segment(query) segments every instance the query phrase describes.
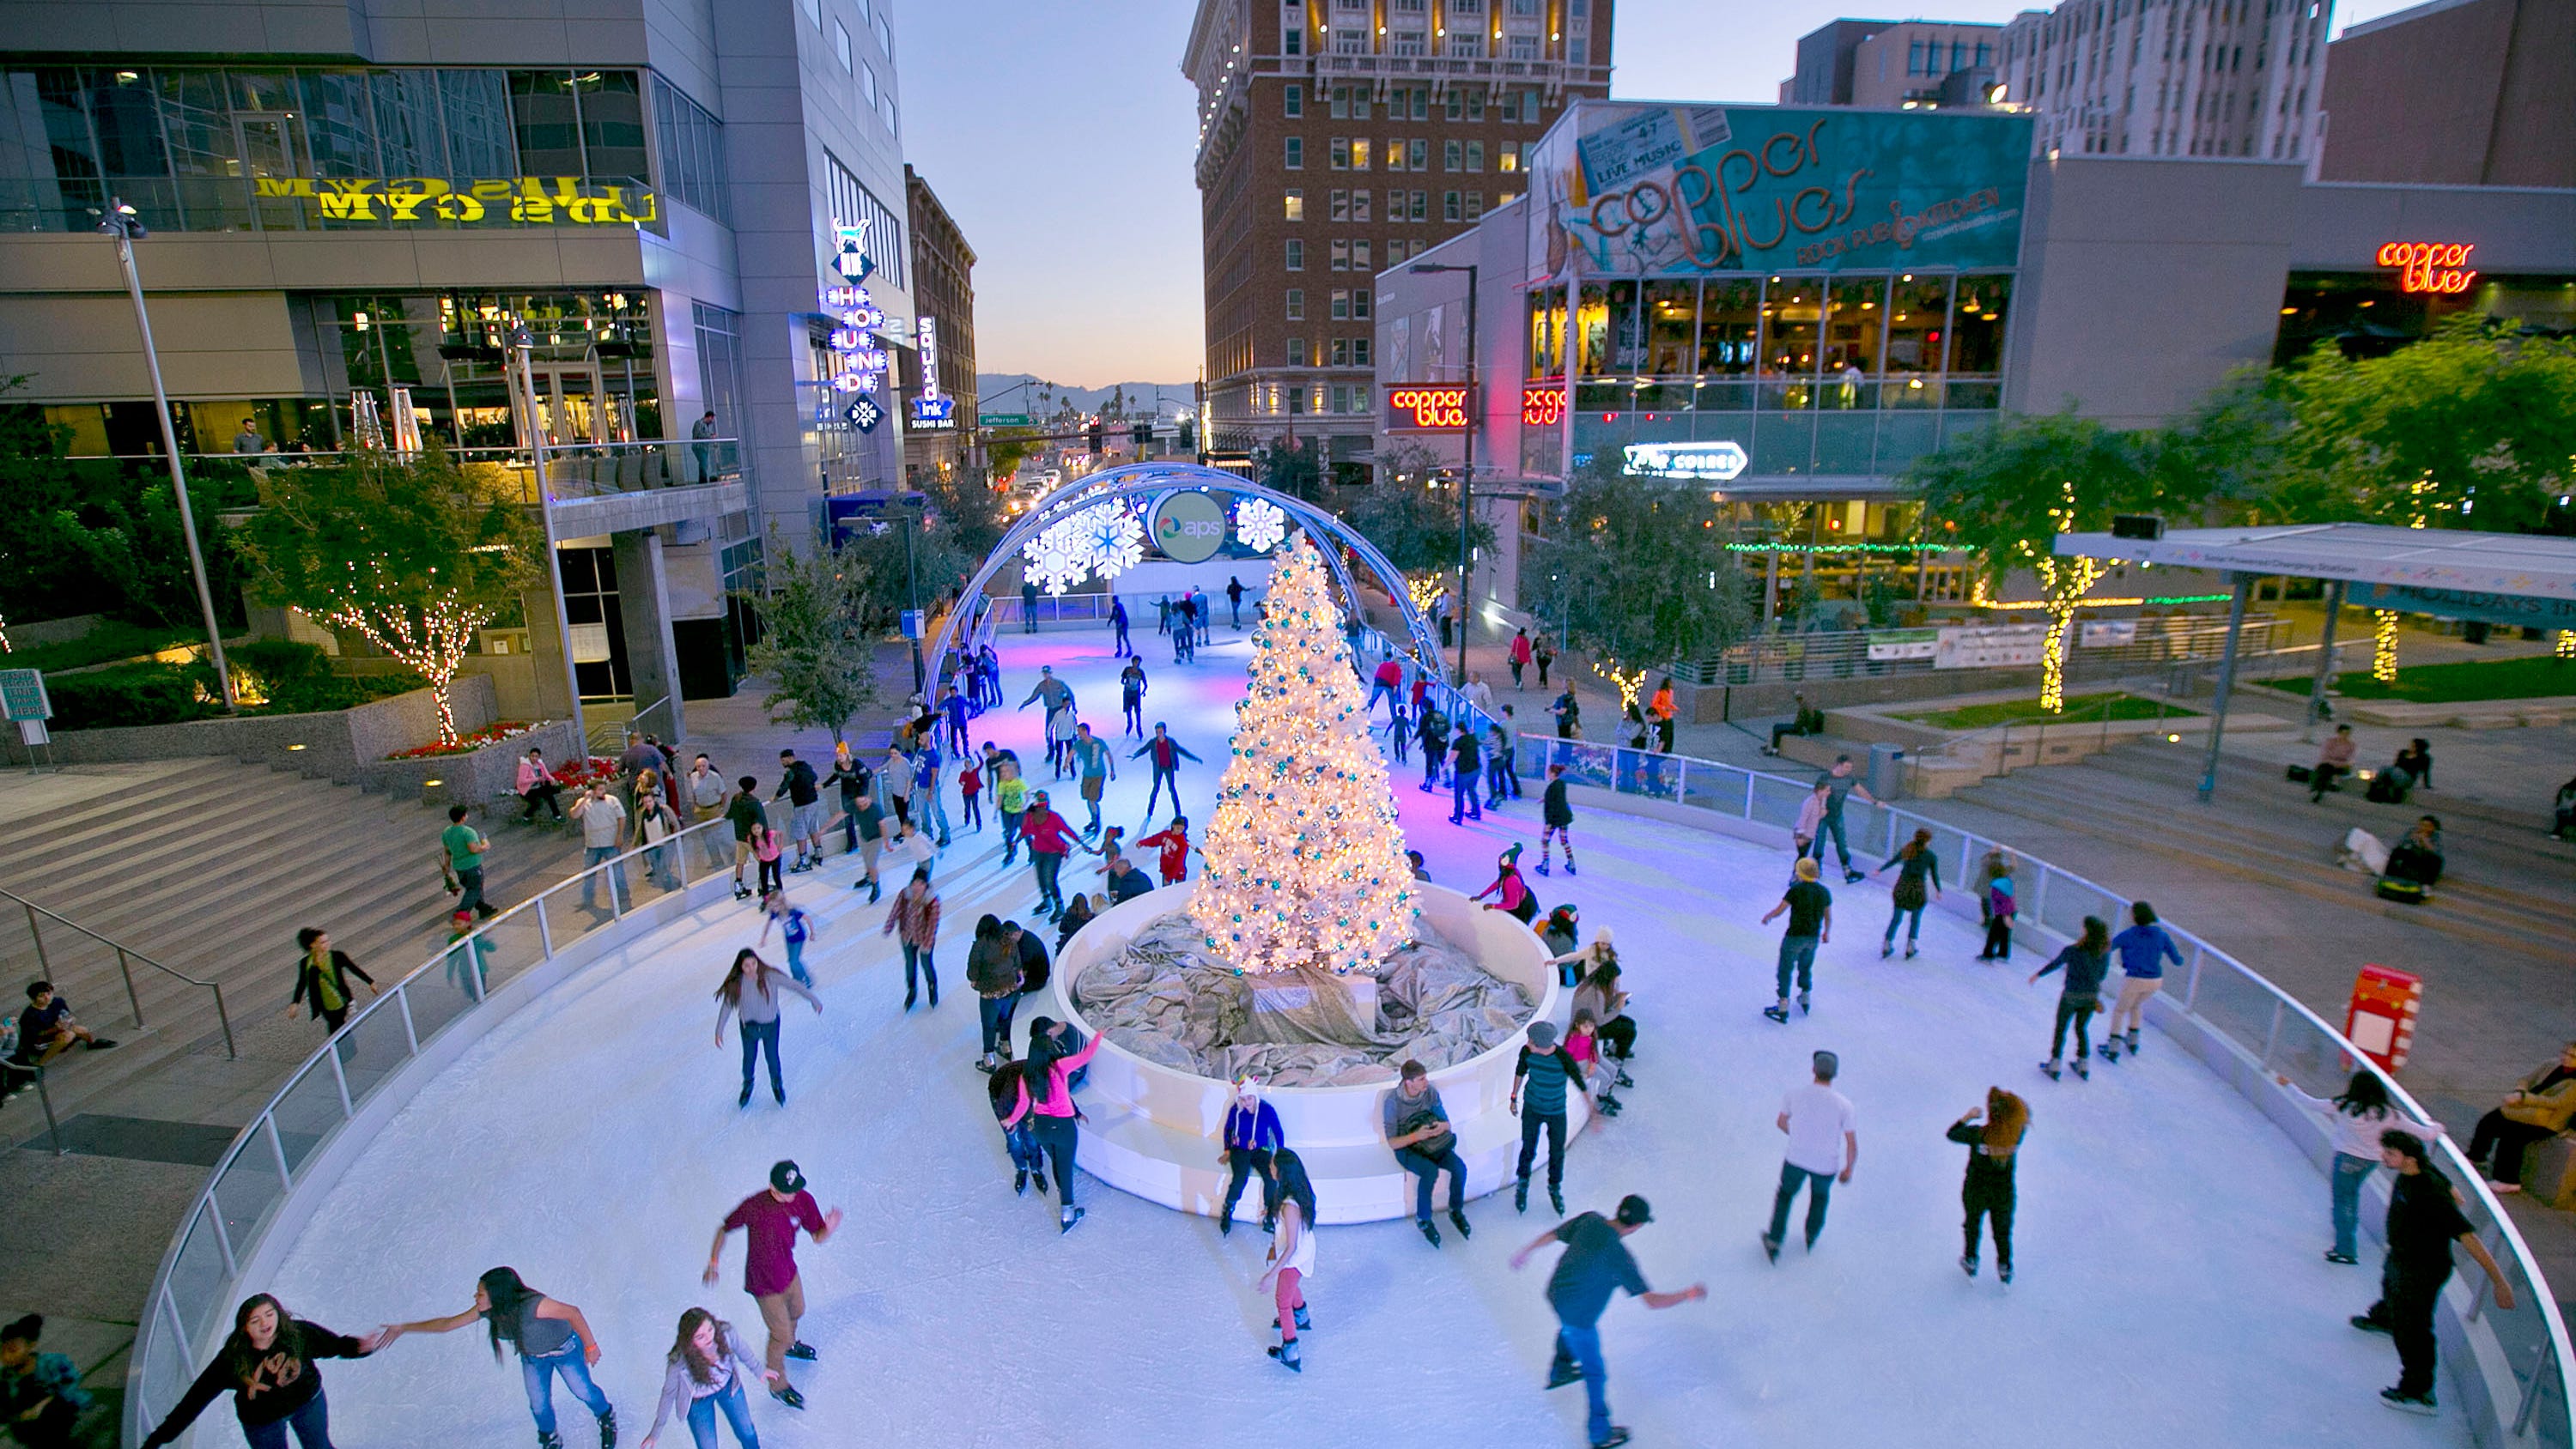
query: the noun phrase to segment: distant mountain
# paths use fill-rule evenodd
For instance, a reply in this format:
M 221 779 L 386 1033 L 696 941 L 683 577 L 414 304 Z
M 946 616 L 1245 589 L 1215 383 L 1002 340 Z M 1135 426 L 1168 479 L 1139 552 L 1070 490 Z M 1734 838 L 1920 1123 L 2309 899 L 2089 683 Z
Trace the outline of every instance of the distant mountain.
M 1165 418 L 1193 405 L 1193 383 L 1122 382 L 1095 389 L 1058 384 L 1026 374 L 977 374 L 979 410 L 990 413 L 1025 413 L 1037 418 L 1051 417 L 1067 411 L 1086 416 L 1114 407 L 1129 419 L 1155 416 L 1158 391 L 1160 396 L 1159 414 Z

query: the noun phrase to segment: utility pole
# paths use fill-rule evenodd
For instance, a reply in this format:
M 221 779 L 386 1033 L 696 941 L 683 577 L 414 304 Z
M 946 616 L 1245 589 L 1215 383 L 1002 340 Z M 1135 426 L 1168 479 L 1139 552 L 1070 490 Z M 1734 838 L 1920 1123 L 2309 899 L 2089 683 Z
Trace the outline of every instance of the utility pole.
M 921 514 L 909 496 L 900 499 L 898 518 L 903 529 L 907 577 L 907 602 L 913 626 L 908 632 L 916 694 L 926 694 L 926 673 L 921 637 L 927 623 L 920 618 L 914 548 L 914 530 L 921 522 Z M 925 697 L 923 702 L 926 708 L 931 702 Z

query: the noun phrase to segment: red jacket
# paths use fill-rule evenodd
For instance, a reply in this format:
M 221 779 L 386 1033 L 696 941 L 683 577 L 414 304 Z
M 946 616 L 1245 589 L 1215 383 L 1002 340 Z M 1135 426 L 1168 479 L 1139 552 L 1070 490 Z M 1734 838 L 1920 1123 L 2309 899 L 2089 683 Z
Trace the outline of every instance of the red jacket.
M 1155 847 L 1159 849 L 1159 869 L 1163 882 L 1168 885 L 1178 883 L 1185 878 L 1187 857 L 1192 846 L 1184 832 L 1176 828 L 1167 829 L 1139 839 L 1136 843 L 1140 848 Z
M 1064 818 L 1051 809 L 1031 810 L 1022 819 L 1022 832 L 1033 852 L 1067 856 L 1079 843 Z
M 1400 686 L 1403 681 L 1403 669 L 1396 661 L 1389 659 L 1381 663 L 1375 674 L 1375 678 L 1378 683 L 1391 687 Z
M 1531 662 L 1533 651 L 1528 636 L 1517 633 L 1511 643 L 1509 657 L 1512 662 L 1526 665 Z

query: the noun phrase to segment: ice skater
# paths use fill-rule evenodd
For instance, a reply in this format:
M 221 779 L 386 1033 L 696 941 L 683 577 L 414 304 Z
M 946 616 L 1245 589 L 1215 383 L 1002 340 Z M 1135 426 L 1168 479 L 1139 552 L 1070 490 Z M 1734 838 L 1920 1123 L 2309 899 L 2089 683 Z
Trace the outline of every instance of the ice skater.
M 1131 754 L 1131 758 L 1151 757 L 1152 785 L 1145 817 L 1148 824 L 1167 785 L 1177 813 L 1180 804 L 1177 781 L 1177 765 L 1182 758 L 1201 763 L 1200 758 L 1171 737 L 1164 722 L 1158 721 L 1153 725 L 1153 736 Z
M 1363 709 L 1363 715 L 1372 714 L 1379 699 L 1383 698 L 1388 703 L 1390 721 L 1400 721 L 1403 715 L 1401 693 L 1404 683 L 1404 671 L 1392 651 L 1384 654 L 1374 673 L 1371 693 Z
M 1621 969 L 1613 943 L 1612 929 L 1604 926 L 1587 949 L 1588 970 L 1576 986 L 1572 1002 L 1577 1011 L 1589 1010 L 1594 1014 L 1605 1058 L 1614 1074 L 1612 1086 L 1633 1087 L 1624 1065 L 1632 1056 L 1638 1026 L 1625 1010 L 1631 995 L 1620 987 Z
M 1564 903 L 1552 909 L 1536 929 L 1550 956 L 1549 964 L 1559 968 L 1560 985 L 1570 988 L 1580 984 L 1583 972 L 1588 966 L 1588 953 L 1582 950 L 1579 935 L 1579 908 L 1571 903 Z
M 1144 737 L 1141 706 L 1149 687 L 1147 675 L 1142 665 L 1140 655 L 1130 655 L 1120 677 L 1123 719 L 1122 734 L 1131 733 L 1140 739 Z
M 1958 1264 L 1971 1279 L 1979 1273 L 1981 1239 L 1990 1221 L 1999 1281 L 2009 1286 L 2013 1276 L 2011 1235 L 2016 1205 L 2016 1155 L 2030 1121 L 2027 1105 L 2020 1097 L 1999 1087 L 1990 1087 L 1984 1107 L 1970 1109 L 1947 1130 L 1946 1139 L 1969 1148 L 1962 1190 L 1964 1248 Z
M 1813 841 L 1815 856 L 1821 867 L 1825 840 L 1830 836 L 1837 852 L 1846 883 L 1855 883 L 1864 878 L 1854 867 L 1845 834 L 1845 807 L 1849 797 L 1856 793 L 1865 803 L 1880 804 L 1856 776 L 1851 756 L 1837 755 L 1835 765 L 1818 781 L 1827 791 L 1823 814 Z
M 1123 599 L 1114 596 L 1109 622 L 1114 634 L 1113 649 L 1116 656 L 1125 656 L 1133 652 L 1129 636 L 1130 619 Z
M 763 900 L 764 916 L 762 931 L 755 945 L 764 947 L 772 925 L 780 928 L 790 976 L 798 983 L 810 987 L 814 980 L 803 964 L 805 946 L 819 933 L 819 923 L 808 911 L 788 905 L 783 889 L 771 891 Z
M 806 1407 L 801 1393 L 785 1380 L 785 1359 L 816 1360 L 818 1351 L 797 1337 L 797 1326 L 806 1306 L 794 1252 L 797 1231 L 801 1227 L 818 1247 L 827 1242 L 843 1221 L 840 1208 L 822 1212 L 796 1162 L 784 1159 L 772 1165 L 767 1188 L 744 1199 L 719 1225 L 702 1278 L 711 1287 L 717 1280 L 725 1240 L 738 1228 L 746 1233 L 745 1291 L 755 1299 L 767 1331 L 766 1372 L 773 1398 L 795 1410 Z
M 1188 835 L 1189 822 L 1186 816 L 1176 815 L 1164 830 L 1138 838 L 1136 843 L 1140 848 L 1155 848 L 1158 852 L 1157 863 L 1162 885 L 1178 884 L 1186 879 L 1188 857 L 1193 847 Z
M 1483 810 L 1480 793 L 1482 780 L 1481 747 L 1470 724 L 1463 719 L 1455 726 L 1455 737 L 1450 747 L 1452 764 L 1450 776 L 1454 807 L 1449 822 L 1454 825 L 1464 823 L 1464 817 L 1481 821 Z
M 2396 1175 L 2385 1222 L 2386 1255 L 2379 1300 L 2350 1320 L 2355 1328 L 2392 1337 L 2400 1359 L 2400 1381 L 2379 1395 L 2389 1407 L 2427 1415 L 2437 1412 L 2435 1385 L 2438 1345 L 2434 1319 L 2443 1289 L 2454 1269 L 2453 1245 L 2465 1250 L 2489 1277 L 2497 1307 L 2509 1313 L 2516 1305 L 2515 1293 L 2471 1223 L 2460 1210 L 2450 1181 L 2431 1164 L 2423 1138 L 2391 1128 L 2380 1135 L 2380 1161 Z
M 1605 1046 L 1599 1034 L 1599 1018 L 1592 1008 L 1578 1007 L 1574 1012 L 1565 1039 L 1565 1049 L 1582 1069 L 1589 1083 L 1596 1117 L 1589 1127 L 1598 1127 L 1603 1120 L 1620 1114 L 1624 1107 L 1614 1093 L 1615 1070 L 1607 1060 Z
M 992 1073 L 1009 1059 L 1012 1020 L 1024 983 L 1016 944 L 998 917 L 988 913 L 978 919 L 967 961 L 968 983 L 978 994 L 983 1047 L 977 1061 L 978 1069 Z
M 1104 1038 L 1097 1035 L 1071 1054 L 1054 1055 L 1044 1034 L 1033 1031 L 1013 1109 L 1003 1120 L 1006 1130 L 1030 1120 L 1039 1144 L 1053 1164 L 1061 1207 L 1059 1233 L 1069 1232 L 1087 1213 L 1076 1204 L 1074 1176 L 1079 1142 L 1076 1108 L 1072 1100 L 1072 1075 L 1085 1068 Z
M 515 1270 L 505 1266 L 488 1269 L 478 1278 L 470 1307 L 457 1313 L 432 1319 L 386 1325 L 377 1332 L 378 1348 L 409 1333 L 444 1334 L 482 1320 L 497 1364 L 501 1358 L 503 1341 L 509 1342 L 519 1355 L 526 1395 L 541 1449 L 563 1449 L 552 1399 L 556 1377 L 596 1419 L 602 1449 L 615 1449 L 619 1426 L 613 1406 L 588 1373 L 602 1357 L 598 1338 L 579 1307 L 550 1297 L 526 1285 Z
M 1820 882 L 1817 862 L 1802 855 L 1795 864 L 1795 878 L 1780 902 L 1760 919 L 1765 925 L 1786 911 L 1789 918 L 1777 956 L 1777 1002 L 1762 1013 L 1775 1022 L 1785 1024 L 1789 1019 L 1790 990 L 1793 972 L 1797 983 L 1797 1003 L 1802 1016 L 1809 1011 L 1813 964 L 1819 947 L 1830 940 L 1831 894 Z
M 1439 709 L 1425 701 L 1416 705 L 1414 736 L 1424 758 L 1425 776 L 1420 789 L 1425 793 L 1433 793 L 1440 783 L 1443 766 L 1447 762 L 1446 742 L 1449 737 L 1448 721 Z
M 2313 1096 L 2298 1087 L 2287 1075 L 2276 1075 L 2276 1082 L 2307 1107 L 2326 1116 L 2336 1142 L 2330 1171 L 2333 1244 L 2324 1254 L 2328 1263 L 2356 1265 L 2360 1191 L 2373 1170 L 2380 1166 L 2380 1134 L 2391 1129 L 2410 1131 L 2431 1142 L 2444 1134 L 2439 1124 L 2420 1122 L 2396 1107 L 2378 1074 L 2366 1067 L 2353 1072 L 2343 1092 L 2330 1099 Z
M 1539 1138 L 1543 1129 L 1549 1146 L 1547 1191 L 1554 1212 L 1565 1213 L 1562 1186 L 1569 1091 L 1585 1092 L 1589 1085 L 1581 1064 L 1557 1042 L 1554 1024 L 1536 1020 L 1527 1027 L 1527 1041 L 1517 1057 L 1508 1107 L 1521 1121 L 1521 1147 L 1516 1169 L 1515 1210 L 1525 1213 Z
M 716 1418 L 721 1412 L 742 1449 L 758 1449 L 758 1438 L 751 1421 L 744 1385 L 765 1380 L 776 1389 L 786 1388 L 786 1378 L 749 1359 L 739 1332 L 702 1307 L 693 1307 L 681 1314 L 673 1347 L 667 1356 L 665 1378 L 652 1425 L 639 1449 L 653 1449 L 663 1425 L 675 1416 L 685 1421 L 697 1449 L 717 1449 Z
M 1257 1173 L 1262 1182 L 1261 1225 L 1264 1232 L 1273 1231 L 1278 1206 L 1279 1182 L 1275 1172 L 1275 1155 L 1285 1148 L 1284 1131 L 1276 1109 L 1261 1098 L 1259 1078 L 1247 1073 L 1237 1080 L 1234 1100 L 1222 1123 L 1222 1148 L 1218 1157 L 1219 1165 L 1229 1168 L 1229 1180 L 1219 1219 L 1221 1236 L 1230 1235 L 1234 1214 L 1251 1175 Z
M 1010 1120 L 1022 1090 L 1022 1067 L 1018 1061 L 1005 1061 L 992 1071 L 987 1084 L 988 1103 L 997 1125 L 1001 1125 L 1006 1151 L 1014 1170 L 1014 1195 L 1025 1196 L 1033 1180 L 1042 1199 L 1048 1191 L 1043 1150 L 1039 1147 L 1033 1123 L 1025 1118 Z
M 1088 820 L 1083 834 L 1097 835 L 1102 828 L 1101 805 L 1106 783 L 1115 778 L 1114 754 L 1105 741 L 1094 734 L 1087 721 L 1075 725 L 1075 736 L 1067 750 L 1077 773 L 1079 793 L 1088 811 Z
M 1542 876 L 1551 874 L 1550 861 L 1556 842 L 1562 841 L 1566 858 L 1566 872 L 1570 878 L 1578 874 L 1571 839 L 1573 816 L 1570 805 L 1564 764 L 1549 764 L 1542 802 L 1542 857 L 1536 872 Z
M 2104 1058 L 2115 1063 L 2123 1050 L 2134 1056 L 2139 1049 L 2139 1024 L 2146 1001 L 2160 989 L 2166 961 L 2180 966 L 2185 959 L 2161 925 L 2151 904 L 2140 900 L 2131 906 L 2132 926 L 2112 938 L 2111 945 L 2120 958 L 2123 976 L 2120 990 L 2109 1017 L 2104 1036 Z
M 753 949 L 740 950 L 723 983 L 715 993 L 720 1002 L 714 1043 L 721 1049 L 723 1028 L 729 1018 L 738 1018 L 742 1058 L 742 1081 L 738 1107 L 747 1107 L 752 1094 L 755 1068 L 761 1050 L 767 1051 L 769 1078 L 777 1105 L 786 1105 L 780 1055 L 780 990 L 791 992 L 806 999 L 819 1016 L 824 1007 L 811 989 L 769 966 Z
M 2089 1079 L 2089 1020 L 2100 1005 L 2099 988 L 2108 970 L 2110 939 L 2107 923 L 2096 917 L 2084 917 L 2081 936 L 2029 978 L 2031 984 L 2062 968 L 2066 975 L 2055 1017 L 2051 1055 L 2040 1067 L 2052 1080 L 2060 1080 L 2064 1041 L 2071 1023 L 2078 1049 L 2071 1066 L 2079 1078 Z
M 906 995 L 902 1009 L 910 1011 L 917 997 L 917 975 L 927 980 L 929 1008 L 937 1009 L 939 988 L 933 957 L 941 911 L 941 900 L 931 885 L 931 871 L 928 865 L 918 865 L 890 909 L 881 933 L 898 935 L 905 962 Z
M 1761 1240 L 1767 1259 L 1775 1265 L 1786 1235 L 1788 1214 L 1802 1185 L 1809 1193 L 1803 1240 L 1811 1253 L 1826 1224 L 1832 1186 L 1849 1183 L 1858 1154 L 1853 1104 L 1832 1086 L 1839 1072 L 1838 1055 L 1821 1049 L 1812 1054 L 1812 1082 L 1787 1092 L 1774 1125 L 1789 1138 L 1768 1228 Z
M 2017 914 L 2015 881 L 2007 866 L 2004 872 L 1993 877 L 1986 886 L 1983 904 L 1986 918 L 1986 937 L 1978 960 L 2000 962 L 2009 959 L 2012 943 L 2012 932 Z
M 1021 833 L 1027 842 L 1037 880 L 1041 908 L 1051 921 L 1061 917 L 1065 906 L 1060 883 L 1062 867 L 1073 850 L 1096 855 L 1097 851 L 1078 837 L 1063 817 L 1051 809 L 1048 791 L 1039 790 L 1030 797 L 1029 808 L 1021 820 Z
M 1549 1281 L 1547 1295 L 1560 1320 L 1547 1386 L 1550 1390 L 1582 1380 L 1587 1390 L 1587 1433 L 1592 1449 L 1614 1449 L 1631 1441 L 1630 1430 L 1610 1422 L 1598 1319 L 1616 1292 L 1623 1289 L 1655 1310 L 1706 1299 L 1704 1283 L 1669 1292 L 1651 1291 L 1623 1239 L 1653 1221 L 1648 1200 L 1633 1194 L 1623 1197 L 1611 1219 L 1587 1211 L 1542 1234 L 1512 1256 L 1511 1267 L 1517 1271 L 1551 1241 L 1567 1245 Z
M 1503 851 L 1497 860 L 1497 876 L 1491 884 L 1470 899 L 1483 902 L 1489 895 L 1496 899 L 1485 908 L 1504 911 L 1528 926 L 1536 919 L 1538 904 L 1517 869 L 1517 861 L 1524 847 L 1516 842 Z
M 1892 866 L 1900 871 L 1892 890 L 1892 909 L 1882 944 L 1882 960 L 1893 954 L 1896 930 L 1901 920 L 1907 923 L 1906 960 L 1916 957 L 1922 912 L 1927 903 L 1926 888 L 1928 882 L 1930 899 L 1939 900 L 1942 890 L 1938 857 L 1930 848 L 1932 831 L 1919 827 L 1910 841 L 1873 873 L 1883 873 Z
M 143 1441 L 143 1449 L 158 1449 L 177 1440 L 215 1399 L 229 1391 L 249 1449 L 285 1449 L 290 1428 L 300 1449 L 329 1449 L 328 1408 L 318 1366 L 320 1358 L 365 1358 L 382 1345 L 380 1337 L 353 1338 L 292 1316 L 272 1294 L 258 1293 L 238 1305 L 233 1330 L 174 1407 Z
M 1313 1327 L 1303 1289 L 1314 1273 L 1316 1202 L 1311 1180 L 1296 1152 L 1282 1147 L 1275 1156 L 1278 1179 L 1275 1235 L 1268 1254 L 1269 1265 L 1256 1286 L 1272 1296 L 1276 1311 L 1274 1322 L 1282 1340 L 1266 1352 L 1286 1368 L 1303 1373 L 1299 1333 Z

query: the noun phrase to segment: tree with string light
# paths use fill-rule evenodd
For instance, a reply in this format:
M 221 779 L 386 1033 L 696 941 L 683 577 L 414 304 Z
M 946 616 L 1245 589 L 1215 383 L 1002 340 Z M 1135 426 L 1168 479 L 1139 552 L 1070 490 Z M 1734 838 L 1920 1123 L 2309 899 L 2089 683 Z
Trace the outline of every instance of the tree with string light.
M 1607 458 L 1595 458 L 1550 507 L 1548 531 L 1521 572 L 1533 584 L 1539 613 L 1562 621 L 1566 637 L 1619 692 L 1623 712 L 1638 703 L 1651 670 L 1715 655 L 1753 632 L 1754 620 L 1749 586 L 1736 556 L 1727 552 L 1708 493 L 1623 474 Z
M 458 465 L 438 448 L 409 460 L 375 449 L 352 452 L 332 466 L 267 470 L 259 486 L 263 505 L 234 538 L 252 564 L 262 600 L 297 608 L 333 627 L 351 630 L 428 681 L 436 706 L 440 744 L 459 739 L 450 692 L 478 630 L 500 618 L 543 578 L 544 538 L 514 477 L 494 465 Z
M 1366 713 L 1325 562 L 1301 531 L 1278 549 L 1261 623 L 1253 632 L 1249 683 L 1203 853 L 1207 866 L 1188 909 L 1211 951 L 1250 976 L 1296 971 L 1342 974 L 1373 967 L 1410 938 L 1415 907 L 1412 879 L 1382 757 L 1366 734 Z

